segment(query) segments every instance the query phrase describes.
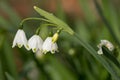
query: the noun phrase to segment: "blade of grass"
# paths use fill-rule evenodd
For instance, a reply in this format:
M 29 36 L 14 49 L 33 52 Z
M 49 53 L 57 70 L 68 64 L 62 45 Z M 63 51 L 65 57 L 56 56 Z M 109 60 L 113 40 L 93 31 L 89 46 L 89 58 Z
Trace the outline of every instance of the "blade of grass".
M 13 77 L 14 77 L 15 80 L 18 80 L 18 76 L 16 68 L 15 59 L 14 61 L 13 53 L 11 49 L 12 49 L 11 46 L 10 46 L 8 41 L 6 40 L 5 40 L 3 48 L 4 52 L 4 55 L 7 62 L 6 63 L 8 67 L 8 69 Z
M 0 57 L 0 78 L 1 80 L 5 80 L 4 77 L 3 73 L 2 64 L 1 55 Z
M 14 79 L 9 73 L 5 72 L 5 74 L 7 78 L 7 80 L 14 80 Z
M 96 50 L 93 50 L 95 49 L 91 47 L 93 46 L 91 46 L 87 43 L 82 40 L 77 34 L 74 35 L 76 39 L 77 38 L 79 40 L 79 44 L 83 46 L 86 50 L 88 50 L 91 54 L 92 55 L 101 63 L 112 76 L 115 80 L 119 80 L 120 79 L 120 75 L 115 72 L 117 72 L 115 68 L 110 66 L 110 64 L 108 64 L 108 62 L 101 56 L 97 54 Z
M 120 64 L 116 58 L 112 55 L 113 53 L 109 51 L 106 47 L 103 46 L 102 49 L 105 56 L 110 60 L 120 69 Z
M 57 79 L 57 80 L 77 80 L 77 76 L 75 76 L 70 70 L 66 68 L 65 66 L 60 63 L 60 61 L 56 58 L 54 56 L 49 56 L 49 60 L 50 62 L 49 63 L 51 63 L 46 66 L 46 71 L 48 72 L 49 71 L 49 74 L 51 74 L 52 79 L 56 80 Z M 49 70 L 50 70 L 50 71 Z M 52 72 L 51 72 L 52 71 Z M 55 74 L 56 73 L 56 74 Z M 59 78 L 59 79 L 58 79 Z
M 102 0 L 102 4 L 103 10 L 102 8 L 104 15 L 109 23 L 111 25 L 114 32 L 119 40 L 120 42 L 120 35 L 119 37 L 120 31 L 120 30 L 119 27 L 120 29 L 119 22 L 119 11 L 118 13 L 119 9 L 118 11 L 117 6 L 116 8 L 113 2 L 115 1 L 109 0 Z
M 94 0 L 94 3 L 98 12 L 98 13 L 106 26 L 110 33 L 113 38 L 114 38 L 115 42 L 117 42 L 119 45 L 120 47 L 120 43 L 116 35 L 115 34 L 115 33 L 112 28 L 112 27 L 109 23 L 104 15 L 102 10 L 98 2 L 96 1 L 98 0 Z

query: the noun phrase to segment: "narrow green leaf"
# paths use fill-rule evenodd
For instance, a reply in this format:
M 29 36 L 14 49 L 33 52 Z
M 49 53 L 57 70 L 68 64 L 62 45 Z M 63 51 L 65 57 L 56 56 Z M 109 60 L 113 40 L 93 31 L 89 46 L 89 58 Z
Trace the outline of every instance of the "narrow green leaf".
M 12 49 L 7 40 L 4 42 L 3 51 L 4 49 L 4 54 L 5 58 L 3 59 L 6 59 L 6 63 L 8 67 L 8 69 L 13 77 L 14 77 L 14 79 L 18 80 L 18 76 L 16 68 L 15 59 L 14 61 L 13 53 L 11 49 Z
M 5 74 L 7 78 L 7 80 L 14 80 L 14 79 L 9 73 L 5 72 Z
M 2 61 L 0 56 L 0 79 L 3 80 L 4 80 L 4 78 L 2 66 Z
M 119 44 L 120 47 L 120 42 L 116 34 L 115 33 L 115 32 L 110 24 L 106 18 L 100 5 L 97 1 L 98 0 L 94 0 L 94 3 L 99 14 L 101 18 L 106 26 L 106 27 L 109 31 L 112 37 L 114 38 L 115 42 Z
M 63 65 L 62 65 L 58 59 L 53 56 L 49 56 L 49 60 L 50 62 L 49 63 L 51 64 L 46 65 L 45 69 L 46 67 L 46 71 L 49 71 L 50 76 L 51 74 L 52 80 L 77 80 L 77 76 L 76 76 L 68 69 Z
M 101 63 L 112 76 L 115 80 L 119 80 L 120 78 L 120 74 L 118 74 L 116 73 L 116 69 L 115 68 L 111 66 L 112 65 L 108 63 L 102 56 L 98 55 L 95 49 L 87 43 L 82 40 L 77 34 L 73 35 L 79 40 L 79 44 L 80 44 L 87 50 L 92 54 L 90 55 L 92 55 Z
M 109 51 L 106 47 L 103 46 L 102 49 L 105 56 L 110 60 L 120 69 L 120 64 L 117 59 L 113 56 L 113 53 Z
M 55 27 L 60 28 L 61 28 L 65 31 L 72 35 L 74 34 L 74 31 L 66 24 L 62 21 L 56 17 L 51 13 L 49 13 L 35 6 L 34 5 L 34 9 L 42 16 L 51 21 L 51 23 L 58 25 Z

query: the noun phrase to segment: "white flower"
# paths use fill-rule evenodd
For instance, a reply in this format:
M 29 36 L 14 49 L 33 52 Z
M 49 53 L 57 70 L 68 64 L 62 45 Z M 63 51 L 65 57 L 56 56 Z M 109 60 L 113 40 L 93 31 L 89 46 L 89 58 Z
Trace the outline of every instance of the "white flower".
M 44 42 L 42 47 L 43 51 L 43 53 L 47 54 L 46 53 L 48 52 L 55 53 L 55 51 L 58 51 L 58 47 L 56 43 L 54 42 L 53 44 L 52 39 L 52 37 L 47 37 L 47 38 Z
M 39 59 L 42 59 L 44 56 L 42 50 L 38 50 L 35 55 L 37 55 L 35 56 Z
M 98 53 L 99 54 L 103 54 L 102 47 L 103 46 L 107 47 L 109 49 L 107 50 L 113 51 L 114 49 L 114 47 L 112 43 L 107 40 L 101 40 L 101 42 L 97 47 L 99 48 Z
M 33 52 L 35 52 L 42 49 L 43 40 L 41 39 L 39 35 L 33 35 L 28 41 L 28 46 L 30 51 L 31 48 Z
M 27 50 L 27 39 L 25 33 L 22 29 L 18 29 L 18 30 L 13 41 L 13 43 L 12 47 L 13 49 L 16 45 L 20 48 L 24 45 Z

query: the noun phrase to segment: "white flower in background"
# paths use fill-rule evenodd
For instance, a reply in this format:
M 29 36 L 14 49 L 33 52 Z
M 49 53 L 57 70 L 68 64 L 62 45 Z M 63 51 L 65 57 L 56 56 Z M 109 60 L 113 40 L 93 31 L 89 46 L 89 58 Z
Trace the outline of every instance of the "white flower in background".
M 107 50 L 113 51 L 114 49 L 114 47 L 112 43 L 107 40 L 101 40 L 101 42 L 97 47 L 99 48 L 98 53 L 99 54 L 103 54 L 102 47 L 103 46 L 107 47 L 109 49 Z
M 25 33 L 22 29 L 18 29 L 18 30 L 13 41 L 12 49 L 13 48 L 16 46 L 18 46 L 20 48 L 24 45 L 27 50 L 27 39 Z
M 42 59 L 44 56 L 43 52 L 41 51 L 43 50 L 38 50 L 35 55 L 37 55 L 35 56 L 39 59 Z
M 55 51 L 58 51 L 58 47 L 55 41 L 53 44 L 52 39 L 54 38 L 50 37 L 47 37 L 43 44 L 42 49 L 43 49 L 43 53 L 47 54 L 46 53 L 48 52 L 55 53 Z
M 39 50 L 42 50 L 42 47 L 43 41 L 40 37 L 39 35 L 33 35 L 28 41 L 28 46 L 30 51 L 31 48 L 33 52 L 35 52 Z

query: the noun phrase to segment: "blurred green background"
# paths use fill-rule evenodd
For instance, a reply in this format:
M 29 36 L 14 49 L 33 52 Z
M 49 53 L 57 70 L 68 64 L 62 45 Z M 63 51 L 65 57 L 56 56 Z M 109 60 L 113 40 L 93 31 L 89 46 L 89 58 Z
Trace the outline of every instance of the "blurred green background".
M 37 56 L 37 62 L 36 60 L 33 56 L 33 55 L 32 51 L 27 51 L 23 46 L 20 50 L 18 47 L 12 48 L 12 42 L 17 31 L 20 23 L 22 19 L 29 17 L 41 17 L 34 11 L 33 7 L 34 5 L 38 6 L 46 11 L 54 13 L 55 15 L 63 21 L 67 23 L 82 39 L 90 44 L 96 51 L 98 50 L 97 45 L 102 39 L 106 39 L 112 42 L 117 49 L 118 53 L 119 55 L 120 30 L 120 0 L 97 0 L 97 4 L 94 0 L 0 0 L 0 80 L 115 80 L 101 64 L 85 49 L 80 45 L 78 44 L 78 40 L 68 34 L 64 32 L 61 33 L 58 42 L 57 41 L 59 48 L 59 53 L 53 54 L 53 55 L 48 53 L 48 54 L 40 56 Z M 30 38 L 34 34 L 37 27 L 41 26 L 41 22 L 32 20 L 33 21 L 27 21 L 24 26 L 24 31 L 26 32 L 27 38 Z M 42 28 L 40 36 L 44 39 L 48 36 L 48 29 L 46 28 Z M 120 56 L 115 57 L 120 61 Z M 118 70 L 120 74 L 120 69 Z

